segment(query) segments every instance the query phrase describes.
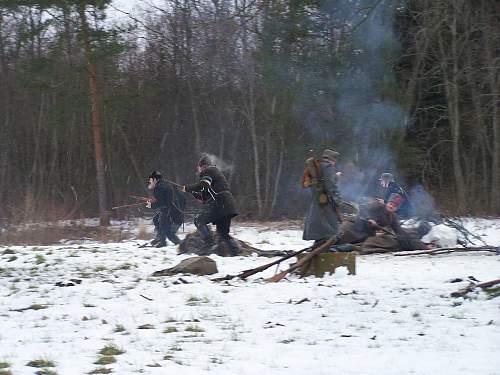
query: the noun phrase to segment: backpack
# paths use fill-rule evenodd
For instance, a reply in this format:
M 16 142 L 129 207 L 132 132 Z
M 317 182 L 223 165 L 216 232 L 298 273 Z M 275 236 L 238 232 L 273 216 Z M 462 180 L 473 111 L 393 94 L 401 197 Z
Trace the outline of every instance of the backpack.
M 303 188 L 314 187 L 319 194 L 319 203 L 324 204 L 328 203 L 328 197 L 325 190 L 322 173 L 321 170 L 320 161 L 313 157 L 309 157 L 305 163 L 305 167 L 303 175 L 301 184 Z

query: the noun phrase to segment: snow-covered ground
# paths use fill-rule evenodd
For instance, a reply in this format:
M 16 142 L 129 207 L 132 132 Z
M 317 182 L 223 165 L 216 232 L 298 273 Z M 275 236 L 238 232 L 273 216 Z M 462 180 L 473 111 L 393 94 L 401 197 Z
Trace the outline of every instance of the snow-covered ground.
M 348 276 L 342 267 L 329 277 L 298 279 L 295 275 L 275 284 L 264 283 L 260 278 L 274 274 L 276 267 L 255 276 L 246 282 L 235 279 L 225 283 L 213 283 L 210 279 L 268 263 L 271 259 L 258 257 L 223 258 L 211 256 L 217 263 L 219 274 L 209 277 L 179 276 L 154 278 L 152 272 L 173 266 L 188 255 L 177 255 L 174 245 L 163 249 L 137 248 L 137 241 L 108 244 L 86 243 L 38 247 L 0 247 L 0 374 L 68 374 L 105 373 L 111 370 L 116 374 L 293 374 L 500 374 L 500 298 L 489 299 L 484 292 L 473 293 L 468 299 L 450 297 L 450 293 L 468 285 L 469 276 L 482 281 L 500 278 L 500 257 L 491 253 L 457 253 L 434 256 L 397 257 L 392 255 L 357 256 L 357 276 Z M 299 228 L 281 224 L 257 225 L 234 225 L 234 235 L 260 249 L 299 249 L 305 247 Z M 493 245 L 500 245 L 500 220 L 469 220 L 465 224 Z M 99 351 L 106 347 L 116 347 L 125 352 L 114 356 L 116 363 L 99 365 L 94 363 L 102 359 Z M 56 366 L 43 370 L 27 366 L 28 362 L 42 359 Z M 69 283 L 71 279 L 81 280 L 80 285 L 57 287 L 56 282 Z M 449 282 L 459 277 L 463 282 Z

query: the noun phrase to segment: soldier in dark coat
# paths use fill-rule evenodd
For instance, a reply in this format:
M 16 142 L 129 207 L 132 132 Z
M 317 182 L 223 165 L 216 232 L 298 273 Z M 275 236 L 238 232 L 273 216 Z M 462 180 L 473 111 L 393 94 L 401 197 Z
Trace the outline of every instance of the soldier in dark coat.
M 411 215 L 411 207 L 407 192 L 395 181 L 394 176 L 390 173 L 382 173 L 382 174 L 379 180 L 383 191 L 384 199 L 383 197 L 384 205 L 388 203 L 389 199 L 393 194 L 397 194 L 401 196 L 401 201 L 398 206 L 396 213 L 401 219 L 408 219 Z
M 174 191 L 174 187 L 169 183 L 163 180 L 160 172 L 154 171 L 149 177 L 148 189 L 151 190 L 153 198 L 146 203 L 147 208 L 158 209 L 157 213 L 153 218 L 153 222 L 156 232 L 156 238 L 150 243 L 154 246 L 159 248 L 167 245 L 167 238 L 176 245 L 180 243 L 180 239 L 177 237 L 176 233 L 183 222 L 183 214 L 176 199 L 176 195 Z
M 325 240 L 338 233 L 340 215 L 338 214 L 341 201 L 339 192 L 337 186 L 337 171 L 335 166 L 339 153 L 332 150 L 328 149 L 323 152 L 320 162 L 320 168 L 321 175 L 320 182 L 322 185 L 319 189 L 317 185 L 312 185 L 309 187 L 310 193 L 310 204 L 306 215 L 303 236 L 303 240 L 314 240 L 318 243 Z
M 194 223 L 205 242 L 208 248 L 215 245 L 213 236 L 207 224 L 211 223 L 215 225 L 220 240 L 226 243 L 232 256 L 239 254 L 239 246 L 235 240 L 229 235 L 231 222 L 232 218 L 238 215 L 234 198 L 229 188 L 228 182 L 223 174 L 212 162 L 209 156 L 203 156 L 199 161 L 197 167 L 197 172 L 199 179 L 197 183 L 184 186 L 182 190 L 193 194 L 195 197 L 203 202 L 203 207 L 201 211 L 194 219 Z
M 388 200 L 387 205 L 379 201 L 375 201 L 362 207 L 357 217 L 353 222 L 345 221 L 342 226 L 342 237 L 340 242 L 344 243 L 361 244 L 362 252 L 367 253 L 373 252 L 424 249 L 429 247 L 419 240 L 418 230 L 412 231 L 402 228 L 396 211 L 402 200 L 401 196 L 397 194 L 393 194 Z

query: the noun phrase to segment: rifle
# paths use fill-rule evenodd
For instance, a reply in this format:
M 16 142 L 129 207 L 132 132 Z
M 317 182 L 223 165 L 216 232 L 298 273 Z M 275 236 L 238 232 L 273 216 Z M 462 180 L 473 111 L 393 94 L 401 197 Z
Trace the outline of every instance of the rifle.
M 389 230 L 383 227 L 378 224 L 368 224 L 368 221 L 371 219 L 358 219 L 361 221 L 372 227 L 385 233 L 390 235 L 398 237 L 396 235 L 396 234 Z
M 164 178 L 164 181 L 173 185 L 174 186 L 179 187 L 183 187 L 183 185 L 176 183 L 170 180 L 165 180 Z
M 139 200 L 143 202 L 152 201 L 153 199 L 151 198 L 139 196 L 132 195 L 128 195 L 132 198 L 136 200 Z
M 142 202 L 138 203 L 125 205 L 117 206 L 110 208 L 113 210 L 118 209 L 131 207 L 135 207 L 144 206 L 144 202 Z
M 268 282 L 278 282 L 284 278 L 287 274 L 301 267 L 310 261 L 314 256 L 318 254 L 323 250 L 338 242 L 339 237 L 340 236 L 336 234 L 310 252 L 305 256 L 287 269 L 265 280 Z
M 312 248 L 308 247 L 306 248 L 290 253 L 292 254 L 288 254 L 274 261 L 255 268 L 242 271 L 236 275 L 227 275 L 224 277 L 214 279 L 211 281 L 225 281 L 230 280 L 237 277 L 244 280 L 250 276 L 263 271 L 275 265 L 280 263 L 285 260 L 289 259 Z

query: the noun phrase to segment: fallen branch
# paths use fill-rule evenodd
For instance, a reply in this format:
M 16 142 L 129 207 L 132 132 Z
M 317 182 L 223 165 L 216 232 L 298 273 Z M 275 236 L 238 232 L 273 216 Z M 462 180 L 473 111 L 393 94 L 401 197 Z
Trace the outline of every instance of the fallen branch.
M 479 247 L 446 247 L 427 250 L 422 250 L 403 252 L 396 253 L 393 255 L 398 256 L 423 255 L 434 255 L 450 253 L 455 252 L 461 252 L 484 251 L 497 253 L 500 252 L 500 247 L 490 246 L 481 246 Z
M 263 271 L 286 260 L 304 252 L 312 248 L 308 247 L 297 251 L 293 252 L 282 257 L 274 261 L 252 269 L 245 270 L 236 275 L 227 275 L 223 277 L 214 279 L 211 280 L 216 282 L 223 281 L 227 281 L 237 277 L 244 280 L 250 276 Z
M 494 280 L 493 280 L 476 284 L 470 284 L 470 285 L 455 292 L 452 292 L 451 295 L 453 297 L 461 297 L 465 295 L 473 290 L 478 287 L 484 289 L 495 285 L 500 284 L 500 279 L 496 279 Z
M 287 269 L 277 274 L 270 278 L 266 279 L 267 282 L 278 282 L 284 278 L 288 273 L 292 272 L 306 264 L 310 260 L 316 255 L 320 253 L 323 250 L 329 247 L 333 244 L 338 240 L 338 235 L 334 235 L 326 241 L 320 245 L 315 248 L 305 256 Z
M 264 257 L 277 257 L 275 256 L 283 257 L 295 253 L 295 251 L 283 250 L 262 250 L 254 248 L 251 251 L 259 256 Z
M 149 301 L 153 301 L 153 299 L 148 297 L 141 294 L 140 295 L 141 297 Z
M 472 237 L 472 239 L 476 240 L 481 242 L 486 246 L 485 242 L 480 236 L 470 232 L 470 231 L 465 228 L 462 224 L 445 217 L 442 217 L 442 222 L 443 224 L 460 232 L 467 242 L 471 244 L 475 243 L 468 237 Z
M 307 298 L 304 298 L 294 303 L 296 305 L 306 302 L 310 302 L 311 301 Z

